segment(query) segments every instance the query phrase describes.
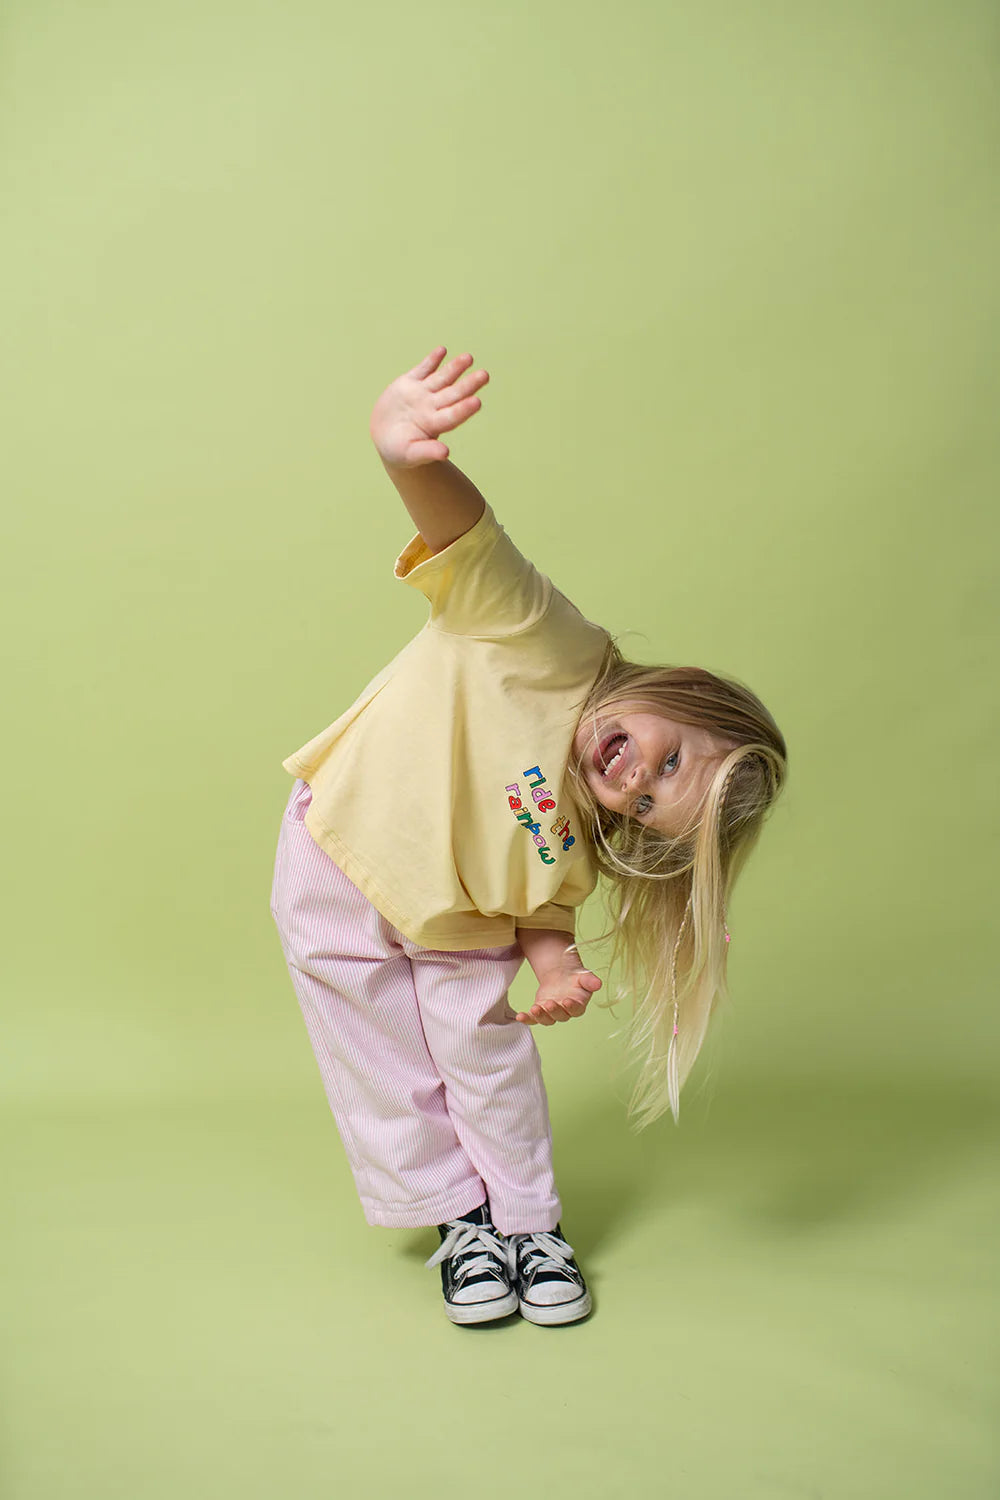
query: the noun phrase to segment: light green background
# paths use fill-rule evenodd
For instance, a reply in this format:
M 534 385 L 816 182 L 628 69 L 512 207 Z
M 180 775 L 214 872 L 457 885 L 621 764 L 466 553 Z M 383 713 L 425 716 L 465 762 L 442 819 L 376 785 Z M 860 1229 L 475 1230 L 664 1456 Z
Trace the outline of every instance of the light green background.
M 4 1117 L 7 1128 L 4 1500 L 173 1500 L 177 1496 L 673 1496 L 683 1500 L 996 1496 L 996 979 L 989 952 L 996 821 L 995 573 L 1000 230 L 996 10 L 984 3 L 569 3 L 322 5 L 313 0 L 78 5 L 12 0 L 5 9 L 2 91 L 5 757 Z M 594 1287 L 596 1315 L 576 1327 L 454 1329 L 441 1313 L 434 1231 L 378 1232 L 365 1226 L 267 910 L 274 845 L 290 781 L 279 762 L 332 719 L 424 620 L 420 601 L 390 578 L 411 526 L 368 440 L 367 416 L 382 386 L 440 341 L 491 371 L 482 411 L 451 444 L 516 541 L 583 608 L 645 659 L 698 663 L 742 677 L 773 710 L 790 743 L 791 783 L 731 908 L 733 1002 L 684 1095 L 680 1124 L 629 1134 L 611 1015 L 537 1032 L 550 1090 L 565 1229 Z

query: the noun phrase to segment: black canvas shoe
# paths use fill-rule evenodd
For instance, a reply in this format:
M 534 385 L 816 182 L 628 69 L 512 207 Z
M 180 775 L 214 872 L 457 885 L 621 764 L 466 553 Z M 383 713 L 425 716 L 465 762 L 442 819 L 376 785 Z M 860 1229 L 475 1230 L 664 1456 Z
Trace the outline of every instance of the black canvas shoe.
M 504 1317 L 518 1310 L 518 1298 L 510 1283 L 505 1243 L 491 1222 L 488 1201 L 469 1214 L 437 1226 L 441 1241 L 440 1247 L 425 1263 L 427 1268 L 440 1263 L 445 1312 L 452 1322 L 458 1324 L 476 1324 Z
M 507 1235 L 508 1267 L 515 1289 L 521 1316 L 535 1324 L 552 1325 L 568 1323 L 584 1318 L 592 1309 L 591 1297 L 583 1277 L 573 1257 L 572 1247 L 561 1237 L 561 1224 L 554 1231 Z

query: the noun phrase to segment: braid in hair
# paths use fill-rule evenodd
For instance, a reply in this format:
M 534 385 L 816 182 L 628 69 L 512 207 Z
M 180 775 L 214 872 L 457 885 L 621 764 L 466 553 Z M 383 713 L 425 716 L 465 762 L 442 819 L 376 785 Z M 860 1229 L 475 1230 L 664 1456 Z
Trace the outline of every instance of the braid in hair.
M 693 890 L 688 897 L 683 916 L 671 956 L 671 988 L 673 1007 L 673 1025 L 667 1060 L 667 1080 L 668 1096 L 675 1119 L 679 1115 L 678 1021 L 679 1012 L 676 977 L 676 960 L 692 907 Z M 718 813 L 720 821 L 725 799 L 739 762 L 731 768 L 725 780 L 718 804 Z M 724 906 L 723 913 L 723 925 L 726 944 L 731 941 Z

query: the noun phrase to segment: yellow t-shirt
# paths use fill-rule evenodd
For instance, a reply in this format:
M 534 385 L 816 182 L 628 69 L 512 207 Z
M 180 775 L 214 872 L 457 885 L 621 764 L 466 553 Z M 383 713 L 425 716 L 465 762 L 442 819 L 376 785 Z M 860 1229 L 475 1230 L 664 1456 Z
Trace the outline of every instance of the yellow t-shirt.
M 473 528 L 435 555 L 417 534 L 395 561 L 394 576 L 425 594 L 431 607 L 427 623 L 336 721 L 282 763 L 287 772 L 308 782 L 313 796 L 304 821 L 313 838 L 389 921 L 421 947 L 450 950 L 509 945 L 518 926 L 574 931 L 574 910 L 593 890 L 597 879 L 588 841 L 566 783 L 566 767 L 582 704 L 600 669 L 609 641 L 608 633 L 585 618 L 515 547 L 488 505 Z

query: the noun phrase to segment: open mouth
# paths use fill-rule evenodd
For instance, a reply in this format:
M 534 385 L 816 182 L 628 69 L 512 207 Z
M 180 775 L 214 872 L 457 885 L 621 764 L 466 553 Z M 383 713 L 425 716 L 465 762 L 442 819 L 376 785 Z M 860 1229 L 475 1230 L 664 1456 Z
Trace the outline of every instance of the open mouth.
M 628 735 L 620 732 L 609 736 L 599 745 L 594 754 L 593 761 L 594 767 L 603 778 L 607 779 L 615 768 L 621 765 L 626 754 L 628 742 Z

